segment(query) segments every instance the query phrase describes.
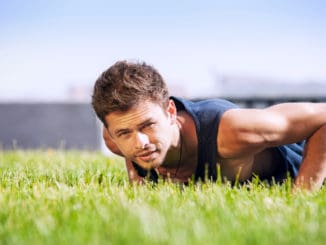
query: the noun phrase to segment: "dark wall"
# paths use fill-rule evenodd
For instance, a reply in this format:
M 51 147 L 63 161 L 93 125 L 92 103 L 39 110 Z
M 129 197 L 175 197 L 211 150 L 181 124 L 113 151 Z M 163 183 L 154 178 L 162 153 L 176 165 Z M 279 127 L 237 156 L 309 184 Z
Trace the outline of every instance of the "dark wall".
M 0 105 L 0 146 L 4 149 L 21 148 L 25 149 L 34 148 L 50 148 L 79 149 L 96 150 L 100 149 L 100 132 L 98 123 L 94 112 L 89 104 L 73 103 L 30 103 L 26 104 L 18 103 L 5 103 Z

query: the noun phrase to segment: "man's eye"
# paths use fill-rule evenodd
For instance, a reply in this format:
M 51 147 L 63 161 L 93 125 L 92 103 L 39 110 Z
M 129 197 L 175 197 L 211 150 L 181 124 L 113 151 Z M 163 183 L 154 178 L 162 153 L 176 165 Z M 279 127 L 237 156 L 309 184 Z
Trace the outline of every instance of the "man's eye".
M 155 123 L 151 122 L 150 122 L 146 124 L 145 123 L 144 128 L 152 128 L 150 127 L 154 126 Z
M 126 131 L 125 132 L 121 132 L 116 136 L 121 137 L 126 136 L 130 133 Z

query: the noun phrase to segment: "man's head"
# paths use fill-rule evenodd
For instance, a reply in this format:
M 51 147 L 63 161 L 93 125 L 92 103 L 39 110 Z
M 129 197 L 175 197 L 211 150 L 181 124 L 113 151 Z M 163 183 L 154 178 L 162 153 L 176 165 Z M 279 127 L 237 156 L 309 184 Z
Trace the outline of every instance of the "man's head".
M 148 169 L 159 166 L 163 163 L 171 146 L 177 147 L 178 143 L 179 129 L 177 123 L 177 111 L 174 102 L 169 99 L 168 90 L 166 85 L 159 73 L 152 67 L 143 63 L 134 63 L 122 61 L 116 63 L 102 74 L 95 83 L 92 103 L 97 115 L 107 128 L 107 145 L 112 146 L 128 159 L 138 163 L 142 167 Z
M 154 67 L 151 66 L 144 63 L 136 63 L 124 61 L 119 61 L 102 73 L 102 74 L 97 80 L 95 84 L 92 99 L 92 105 L 97 115 L 106 127 L 108 126 L 105 118 L 109 113 L 118 111 L 123 112 L 130 110 L 134 106 L 145 101 L 149 101 L 157 104 L 163 108 L 161 109 L 166 109 L 169 102 L 169 96 L 167 87 L 161 76 Z

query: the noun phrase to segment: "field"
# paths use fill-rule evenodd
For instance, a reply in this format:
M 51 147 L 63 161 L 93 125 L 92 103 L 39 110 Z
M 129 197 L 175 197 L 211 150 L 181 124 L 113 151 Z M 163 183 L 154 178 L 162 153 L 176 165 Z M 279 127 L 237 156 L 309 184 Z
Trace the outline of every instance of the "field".
M 17 151 L 0 152 L 0 244 L 206 244 L 326 244 L 326 187 L 315 193 L 292 193 L 290 182 L 281 186 L 275 185 L 269 187 L 256 181 L 245 186 L 235 187 L 219 183 L 193 184 L 186 187 L 164 182 L 154 185 L 130 186 L 123 164 L 120 159 L 107 157 L 98 153 L 71 151 L 66 152 L 49 150 L 37 151 Z

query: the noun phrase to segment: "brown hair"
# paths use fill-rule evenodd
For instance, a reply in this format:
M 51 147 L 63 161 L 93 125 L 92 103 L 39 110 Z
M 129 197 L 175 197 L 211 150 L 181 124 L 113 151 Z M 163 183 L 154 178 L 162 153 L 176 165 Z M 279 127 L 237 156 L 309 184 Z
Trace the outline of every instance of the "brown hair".
M 95 83 L 92 98 L 92 105 L 97 115 L 106 127 L 108 126 L 105 120 L 105 116 L 114 111 L 127 111 L 141 101 L 150 101 L 159 104 L 164 109 L 168 106 L 169 95 L 167 87 L 163 79 L 156 69 L 153 67 L 144 63 L 136 63 L 124 61 L 119 61 L 102 73 Z

